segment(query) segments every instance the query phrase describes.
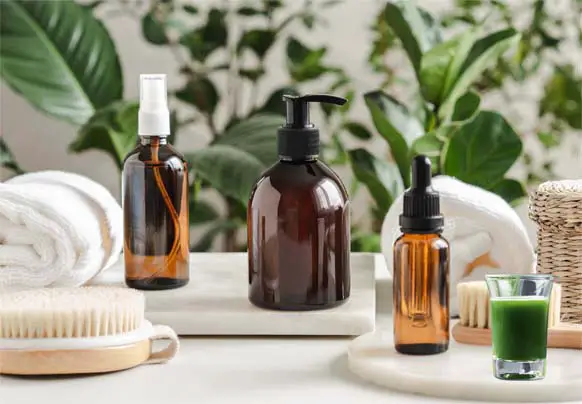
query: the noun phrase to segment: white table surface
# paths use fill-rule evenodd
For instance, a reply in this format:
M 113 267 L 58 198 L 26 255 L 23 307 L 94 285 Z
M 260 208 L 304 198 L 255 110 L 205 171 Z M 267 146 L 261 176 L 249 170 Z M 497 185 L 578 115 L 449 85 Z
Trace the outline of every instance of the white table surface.
M 226 337 L 222 338 L 183 338 L 180 354 L 171 362 L 163 365 L 148 365 L 117 373 L 85 377 L 61 378 L 21 378 L 0 376 L 0 404 L 227 404 L 292 404 L 329 403 L 382 404 L 395 403 L 402 404 L 469 403 L 464 401 L 452 401 L 397 393 L 372 385 L 351 374 L 347 367 L 346 349 L 351 338 L 288 338 L 284 337 L 262 338 L 251 337 L 241 338 Z M 377 282 L 377 327 L 391 329 L 390 282 L 384 279 Z

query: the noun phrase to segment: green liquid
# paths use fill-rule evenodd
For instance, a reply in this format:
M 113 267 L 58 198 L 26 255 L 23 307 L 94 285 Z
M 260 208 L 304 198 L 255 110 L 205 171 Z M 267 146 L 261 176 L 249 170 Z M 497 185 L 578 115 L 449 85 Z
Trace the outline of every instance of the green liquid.
M 498 358 L 505 360 L 524 361 L 530 361 L 546 358 L 547 344 L 548 314 L 548 298 L 534 296 L 532 297 L 516 297 L 491 299 L 491 313 L 493 348 L 494 355 Z

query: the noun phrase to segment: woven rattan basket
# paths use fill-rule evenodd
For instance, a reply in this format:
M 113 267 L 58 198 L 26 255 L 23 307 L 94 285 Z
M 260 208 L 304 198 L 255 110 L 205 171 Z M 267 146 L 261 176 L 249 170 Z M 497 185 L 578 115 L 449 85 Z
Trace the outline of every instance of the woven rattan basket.
M 535 192 L 531 195 L 529 209 L 529 216 L 537 225 L 537 273 L 553 274 L 562 285 L 561 321 L 582 324 L 582 180 L 565 180 L 563 181 L 553 181 L 542 183 Z

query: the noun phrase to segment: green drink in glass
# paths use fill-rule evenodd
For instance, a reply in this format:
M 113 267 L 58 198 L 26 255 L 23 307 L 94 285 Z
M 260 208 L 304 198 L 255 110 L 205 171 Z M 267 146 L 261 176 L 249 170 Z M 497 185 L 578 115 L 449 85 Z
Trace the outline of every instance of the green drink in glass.
M 494 376 L 504 380 L 533 380 L 545 378 L 547 343 L 549 298 L 552 286 L 552 277 L 548 275 L 488 275 L 486 279 L 490 294 L 490 309 L 492 336 Z

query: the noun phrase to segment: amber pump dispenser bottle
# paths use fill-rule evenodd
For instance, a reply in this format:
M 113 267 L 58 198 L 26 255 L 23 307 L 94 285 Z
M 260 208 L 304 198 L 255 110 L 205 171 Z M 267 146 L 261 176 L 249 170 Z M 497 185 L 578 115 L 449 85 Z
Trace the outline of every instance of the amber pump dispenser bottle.
M 139 144 L 125 159 L 123 168 L 122 185 L 122 196 L 124 216 L 124 251 L 126 284 L 132 288 L 148 290 L 173 289 L 186 285 L 189 280 L 188 166 L 183 156 L 167 143 L 167 137 L 170 133 L 170 122 L 167 104 L 166 76 L 160 74 L 140 75 L 140 102 L 138 124 Z
M 347 101 L 342 98 L 326 95 L 295 96 L 284 96 L 287 114 L 286 122 L 278 131 L 278 150 L 280 161 L 265 172 L 253 188 L 248 205 L 249 297 L 252 303 L 262 308 L 300 311 L 329 308 L 345 302 L 350 294 L 350 228 L 348 195 L 340 179 L 329 167 L 319 160 L 319 131 L 309 120 L 309 102 L 316 102 L 342 105 Z
M 440 212 L 439 194 L 431 187 L 431 162 L 426 156 L 416 156 L 412 164 L 412 187 L 405 192 L 403 199 L 403 213 L 400 217 L 400 225 L 403 235 L 398 238 L 394 245 L 393 288 L 393 305 L 394 337 L 395 349 L 400 353 L 414 355 L 427 355 L 441 353 L 447 351 L 449 343 L 449 246 L 447 241 L 441 237 L 444 222 Z

